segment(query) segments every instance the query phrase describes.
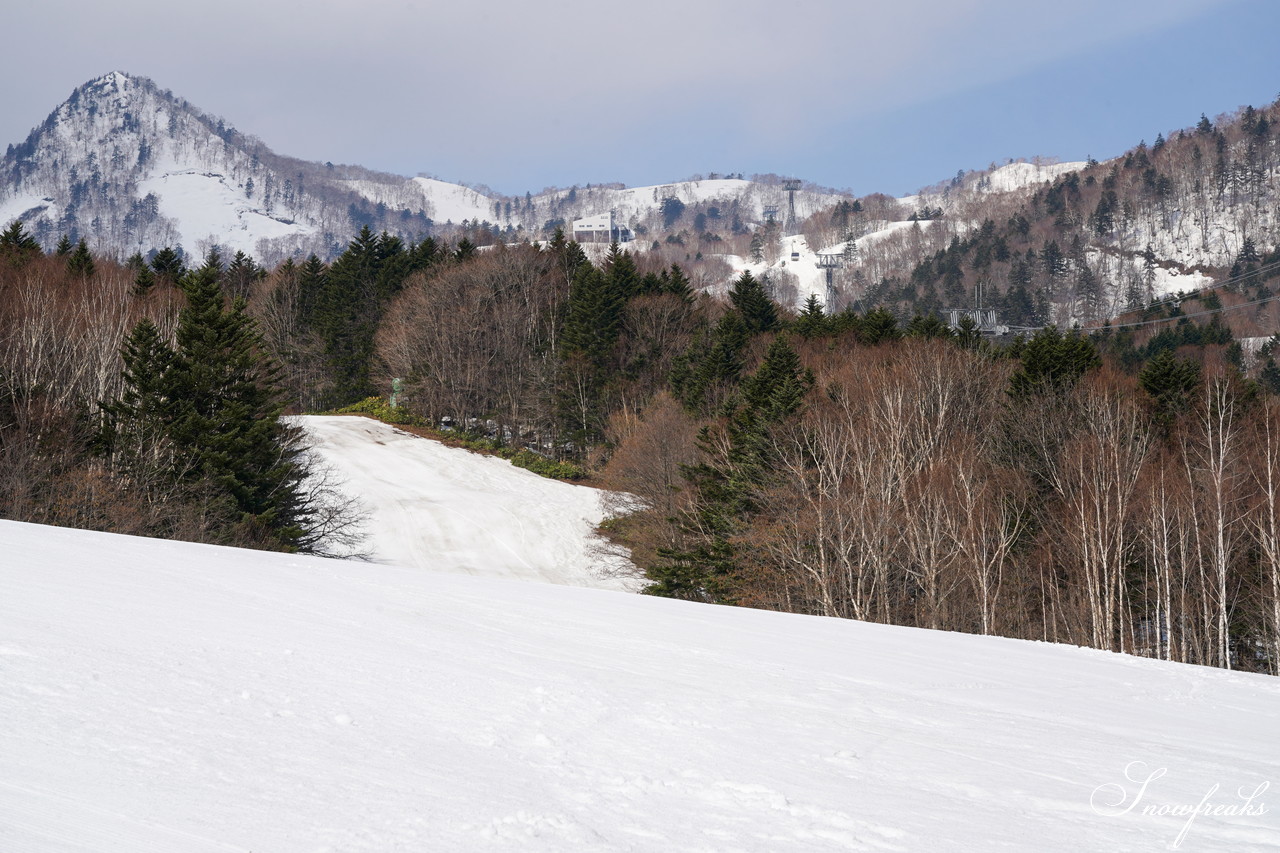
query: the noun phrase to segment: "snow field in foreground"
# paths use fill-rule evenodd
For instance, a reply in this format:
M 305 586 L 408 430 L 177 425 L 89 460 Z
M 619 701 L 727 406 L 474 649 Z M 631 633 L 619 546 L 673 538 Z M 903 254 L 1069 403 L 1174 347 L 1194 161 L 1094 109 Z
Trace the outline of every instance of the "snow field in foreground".
M 0 522 L 0 851 L 673 851 L 992 851 L 1159 850 L 1173 846 L 1188 819 L 1142 814 L 1144 807 L 1201 803 L 1226 806 L 1275 778 L 1280 761 L 1276 724 L 1280 680 L 1034 643 L 685 603 L 629 594 Z M 1198 815 L 1184 837 L 1181 850 L 1272 851 L 1280 834 L 1275 788 L 1255 796 L 1265 815 Z M 1109 806 L 1122 793 L 1136 809 Z M 1137 782 L 1163 770 L 1140 794 Z

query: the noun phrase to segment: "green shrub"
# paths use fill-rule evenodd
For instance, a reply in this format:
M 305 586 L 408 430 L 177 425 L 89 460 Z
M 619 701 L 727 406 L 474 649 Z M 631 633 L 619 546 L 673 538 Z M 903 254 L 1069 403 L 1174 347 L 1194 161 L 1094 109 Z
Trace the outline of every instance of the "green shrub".
M 436 429 L 428 421 L 401 408 L 392 409 L 386 399 L 373 396 L 327 414 L 359 414 L 369 416 L 388 424 L 419 427 L 428 430 L 441 439 L 446 439 L 451 443 L 471 450 L 494 455 L 507 460 L 519 467 L 548 478 L 562 480 L 579 480 L 587 478 L 587 471 L 575 463 L 552 460 L 530 450 L 501 444 L 489 438 L 460 432 L 443 432 Z
M 409 412 L 402 408 L 392 408 L 387 400 L 376 396 L 372 396 L 351 405 L 329 412 L 329 414 L 366 414 L 387 424 L 426 427 L 430 426 L 426 420 Z

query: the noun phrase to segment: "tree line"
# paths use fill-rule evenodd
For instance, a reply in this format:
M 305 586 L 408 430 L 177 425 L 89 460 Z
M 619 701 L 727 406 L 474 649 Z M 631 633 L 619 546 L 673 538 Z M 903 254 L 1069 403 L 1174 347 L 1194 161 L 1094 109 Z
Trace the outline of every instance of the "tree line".
M 466 241 L 409 243 L 364 229 L 332 265 L 313 257 L 266 271 L 241 255 L 227 264 L 213 252 L 190 271 L 177 253 L 162 251 L 121 264 L 68 250 L 45 256 L 15 224 L 0 237 L 1 459 L 5 517 L 270 547 L 312 549 L 324 533 L 305 490 L 305 462 L 279 418 L 287 401 L 300 411 L 343 406 L 404 380 L 403 406 L 421 417 L 592 468 L 599 482 L 633 497 L 606 531 L 651 581 L 650 593 L 694 600 L 1078 644 L 1193 663 L 1276 672 L 1280 651 L 1280 408 L 1267 375 L 1269 352 L 1250 367 L 1220 321 L 1163 315 L 1162 327 L 1083 334 L 1048 328 L 1002 347 L 926 314 L 905 319 L 884 308 L 828 314 L 815 298 L 795 313 L 772 301 L 766 284 L 746 272 L 719 297 L 695 289 L 682 269 L 614 248 L 594 259 L 560 233 L 551 242 L 478 250 Z

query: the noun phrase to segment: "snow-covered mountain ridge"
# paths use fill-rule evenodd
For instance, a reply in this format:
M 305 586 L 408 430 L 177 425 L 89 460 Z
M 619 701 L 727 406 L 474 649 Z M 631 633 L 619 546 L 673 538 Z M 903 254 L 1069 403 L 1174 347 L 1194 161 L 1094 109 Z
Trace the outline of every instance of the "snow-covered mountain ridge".
M 297 252 L 316 251 L 327 255 L 350 238 L 352 220 L 374 206 L 361 196 L 341 188 L 320 166 L 276 156 L 259 141 L 245 136 L 144 79 L 113 71 L 80 87 L 19 145 L 10 146 L 0 167 L 0 220 L 23 219 L 28 229 L 48 248 L 62 234 L 86 237 L 95 249 L 123 254 L 177 245 L 196 256 L 214 245 L 228 251 L 242 250 L 269 263 Z
M 326 258 L 335 256 L 363 224 L 416 240 L 435 226 L 481 223 L 533 239 L 544 238 L 546 228 L 612 209 L 632 229 L 661 228 L 663 202 L 669 199 L 708 210 L 728 228 L 756 228 L 770 215 L 786 220 L 800 221 L 853 196 L 807 184 L 789 193 L 780 177 L 708 177 L 644 187 L 604 185 L 555 189 L 509 197 L 428 177 L 404 178 L 351 166 L 311 163 L 277 155 L 264 145 L 143 78 L 116 71 L 82 85 L 20 144 L 10 146 L 0 166 L 0 224 L 18 218 L 49 249 L 62 234 L 87 238 L 93 249 L 122 255 L 172 245 L 198 256 L 216 244 L 225 253 L 244 251 L 267 265 L 313 251 Z M 999 188 L 1011 190 L 1046 176 L 1042 171 L 999 180 Z

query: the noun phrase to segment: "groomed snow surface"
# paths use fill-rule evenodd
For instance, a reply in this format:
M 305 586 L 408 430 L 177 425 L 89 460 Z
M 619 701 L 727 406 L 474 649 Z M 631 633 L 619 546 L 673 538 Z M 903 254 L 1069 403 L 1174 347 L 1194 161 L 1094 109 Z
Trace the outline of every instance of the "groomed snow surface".
M 307 416 L 297 418 L 319 459 L 342 484 L 342 492 L 360 501 L 366 514 L 366 540 L 361 547 L 374 561 L 424 569 L 613 589 L 635 588 L 639 584 L 618 577 L 619 570 L 635 569 L 622 558 L 609 556 L 593 529 L 606 517 L 600 490 L 546 479 L 502 460 L 424 439 L 366 417 Z
M 5 851 L 665 851 L 1019 851 L 1274 850 L 1280 831 L 1279 680 L 1057 646 L 687 603 L 624 593 L 365 562 L 326 560 L 0 522 L 0 850 Z M 548 526 L 563 506 L 543 503 L 530 492 L 523 517 Z M 1195 818 L 1154 813 L 1201 808 Z

